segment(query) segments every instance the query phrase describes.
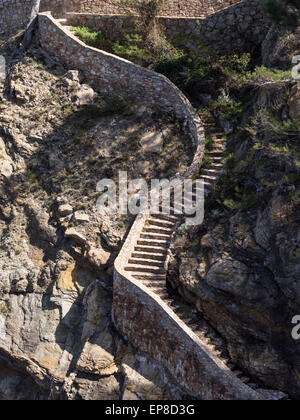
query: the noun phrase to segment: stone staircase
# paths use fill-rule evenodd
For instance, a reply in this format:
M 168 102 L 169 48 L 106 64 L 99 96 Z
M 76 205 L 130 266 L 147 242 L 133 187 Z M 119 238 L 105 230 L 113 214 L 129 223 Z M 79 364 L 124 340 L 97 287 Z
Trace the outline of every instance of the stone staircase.
M 181 216 L 175 215 L 175 206 L 180 203 L 172 202 L 170 208 L 171 210 L 170 215 L 165 214 L 162 210 L 158 213 L 149 215 L 142 231 L 137 239 L 134 249 L 124 270 L 129 272 L 134 278 L 141 281 L 145 286 L 149 287 L 161 297 L 166 295 L 166 279 L 168 260 L 168 253 L 172 238 L 177 226 L 181 220 Z M 222 161 L 225 157 L 225 147 L 223 133 L 215 133 L 213 137 L 214 147 L 206 155 L 211 162 L 207 168 L 202 169 L 200 179 L 204 181 L 204 191 L 206 196 L 212 192 L 223 167 Z M 196 199 L 197 190 L 195 190 L 190 198 L 190 202 L 194 203 Z
M 254 390 L 259 390 L 260 386 L 255 383 L 232 363 L 228 354 L 218 339 L 214 339 L 212 329 L 203 318 L 201 314 L 195 309 L 191 308 L 188 314 L 181 309 L 187 307 L 186 303 L 167 283 L 167 273 L 169 257 L 169 250 L 173 236 L 177 228 L 182 221 L 182 217 L 174 214 L 174 208 L 176 203 L 172 203 L 170 215 L 165 214 L 161 211 L 155 214 L 150 214 L 146 220 L 142 231 L 137 239 L 132 253 L 125 267 L 125 271 L 148 288 L 163 300 L 186 325 L 209 349 L 210 353 L 224 363 L 239 380 Z M 205 193 L 206 197 L 210 195 L 213 191 L 217 181 L 224 167 L 225 150 L 226 146 L 223 133 L 217 132 L 212 125 L 210 132 L 213 142 L 213 147 L 205 154 L 210 162 L 200 173 L 200 179 L 204 181 Z M 271 399 L 286 399 L 285 395 L 276 391 L 271 391 Z M 192 202 L 196 197 L 195 191 L 192 196 Z
M 232 372 L 239 379 L 248 386 L 255 390 L 259 389 L 259 385 L 255 383 L 234 365 L 231 361 L 226 349 L 224 347 L 223 340 L 218 337 L 215 332 L 196 309 L 188 306 L 178 293 L 169 287 L 166 287 L 166 292 L 168 296 L 168 303 L 172 309 L 177 315 L 194 333 L 199 339 L 207 345 L 211 353 L 222 361 Z

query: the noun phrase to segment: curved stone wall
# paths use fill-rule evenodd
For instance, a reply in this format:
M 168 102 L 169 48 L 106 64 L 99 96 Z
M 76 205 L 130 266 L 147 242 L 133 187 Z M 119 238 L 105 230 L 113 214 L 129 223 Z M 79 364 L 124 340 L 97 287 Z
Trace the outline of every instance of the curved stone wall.
M 180 90 L 164 76 L 139 66 L 121 58 L 103 51 L 88 46 L 76 38 L 73 34 L 60 24 L 49 13 L 41 13 L 39 16 L 39 35 L 40 41 L 44 49 L 59 60 L 68 68 L 78 69 L 82 71 L 87 82 L 92 85 L 95 89 L 112 97 L 117 96 L 132 99 L 134 102 L 158 107 L 165 112 L 170 112 L 180 119 L 184 120 L 193 139 L 195 146 L 198 146 L 198 133 L 201 122 L 190 103 Z

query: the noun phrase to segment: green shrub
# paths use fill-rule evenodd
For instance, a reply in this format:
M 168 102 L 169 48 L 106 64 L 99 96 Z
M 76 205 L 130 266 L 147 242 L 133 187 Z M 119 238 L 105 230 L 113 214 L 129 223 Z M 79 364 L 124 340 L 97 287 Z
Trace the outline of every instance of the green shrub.
M 96 48 L 103 50 L 110 51 L 112 47 L 112 42 L 107 39 L 102 33 L 101 31 L 93 31 L 91 28 L 87 27 L 72 27 L 72 30 L 77 37 L 84 42 L 89 45 Z
M 236 117 L 243 111 L 243 106 L 242 102 L 238 101 L 234 101 L 233 99 L 229 98 L 220 98 L 216 101 L 212 101 L 212 108 L 214 109 L 218 109 L 219 112 L 228 120 L 234 119 Z
M 289 71 L 284 71 L 277 69 L 270 69 L 264 66 L 259 66 L 261 67 L 256 67 L 254 71 L 252 73 L 250 72 L 246 74 L 246 80 L 253 81 L 266 81 L 266 80 L 279 82 L 278 81 L 288 80 L 292 78 L 291 72 Z
M 298 137 L 299 136 L 300 128 L 300 118 L 285 120 L 281 120 L 275 117 L 276 116 L 269 115 L 267 118 L 266 123 L 276 136 L 277 137 L 288 136 L 286 137 L 294 136 Z
M 299 25 L 300 13 L 300 4 L 299 0 L 263 0 L 263 6 L 270 20 L 274 23 L 280 26 L 291 27 L 296 27 Z

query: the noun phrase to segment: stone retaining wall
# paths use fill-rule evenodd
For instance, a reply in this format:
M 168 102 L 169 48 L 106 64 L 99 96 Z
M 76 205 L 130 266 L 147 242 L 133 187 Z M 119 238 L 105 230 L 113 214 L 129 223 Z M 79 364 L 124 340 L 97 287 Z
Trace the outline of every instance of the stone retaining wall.
M 65 12 L 81 12 L 97 14 L 121 14 L 127 12 L 122 5 L 122 0 L 41 0 L 40 11 L 51 11 L 54 17 L 64 17 Z M 166 4 L 163 10 L 163 14 L 170 16 L 206 16 L 231 5 L 239 0 L 166 0 Z M 27 24 L 30 16 L 33 0 L 0 0 L 0 33 L 8 31 Z
M 269 24 L 265 20 L 260 5 L 260 0 L 245 0 L 241 2 L 234 0 L 179 0 L 169 0 L 165 9 L 165 14 L 172 17 L 160 17 L 160 23 L 165 27 L 168 38 L 199 36 L 218 50 L 232 50 L 247 51 L 262 42 L 269 28 Z M 65 17 L 66 12 L 70 13 L 68 16 L 72 24 L 86 24 L 103 30 L 111 39 L 116 40 L 124 29 L 130 29 L 126 17 L 120 15 L 122 11 L 119 0 L 104 1 L 100 0 L 41 0 L 41 11 L 51 11 L 54 17 Z M 32 6 L 34 0 L 0 0 L 0 33 L 19 27 L 28 23 Z M 203 18 L 190 18 L 178 16 L 198 16 Z M 112 16 L 111 13 L 118 13 L 120 16 Z M 111 16 L 102 16 L 108 12 Z M 85 12 L 82 14 L 73 14 L 77 12 Z M 198 9 L 202 12 L 197 13 Z
M 23 25 L 27 23 L 30 16 L 33 0 L 0 0 L 0 33 L 2 33 L 18 27 Z
M 6 32 L 26 25 L 29 21 L 30 16 L 33 4 L 33 0 L 0 0 L 0 33 Z M 41 0 L 40 9 L 42 11 L 51 10 L 56 17 L 64 16 L 65 12 L 65 2 L 68 0 Z
M 219 12 L 204 19 L 196 18 L 160 17 L 158 22 L 164 27 L 168 39 L 178 39 L 185 44 L 190 44 L 193 36 L 200 38 L 218 50 L 235 51 L 249 51 L 259 45 L 264 39 L 268 31 L 270 24 L 266 21 L 260 5 L 260 0 L 246 0 Z M 66 17 L 69 25 L 80 26 L 88 26 L 96 30 L 101 30 L 110 40 L 118 40 L 122 36 L 124 32 L 130 32 L 134 31 L 134 23 L 131 19 L 123 15 L 102 15 L 82 13 L 67 13 Z
M 165 0 L 165 4 L 162 9 L 162 16 L 207 16 L 232 5 L 239 2 L 241 0 Z M 122 5 L 123 0 L 70 0 L 66 9 L 70 12 L 78 12 L 98 14 L 122 14 L 128 12 Z

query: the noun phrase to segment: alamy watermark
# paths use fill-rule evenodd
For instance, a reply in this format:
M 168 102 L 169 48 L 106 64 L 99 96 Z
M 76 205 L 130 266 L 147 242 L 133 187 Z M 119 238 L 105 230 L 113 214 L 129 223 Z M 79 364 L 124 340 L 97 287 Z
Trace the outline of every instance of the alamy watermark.
M 298 80 L 300 79 L 300 55 L 297 55 L 292 58 L 292 64 L 294 64 L 293 68 L 292 69 L 292 75 L 293 79 Z
M 292 330 L 292 338 L 295 340 L 299 340 L 300 338 L 300 315 L 297 315 L 293 317 L 292 322 L 295 326 Z
M 166 179 L 152 179 L 149 186 L 145 179 L 141 178 L 128 181 L 128 175 L 126 171 L 120 171 L 118 182 L 110 179 L 104 179 L 98 182 L 97 187 L 97 191 L 99 195 L 96 206 L 99 213 L 104 214 L 116 214 L 125 215 L 130 214 L 134 215 L 151 213 L 152 214 L 162 213 L 168 215 L 172 214 L 186 216 L 186 226 L 193 226 L 202 224 L 204 217 L 204 180 L 183 179 L 176 178 L 170 181 Z
M 0 55 L 0 82 L 2 79 L 2 81 L 6 79 L 6 60 L 4 56 Z

